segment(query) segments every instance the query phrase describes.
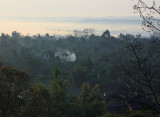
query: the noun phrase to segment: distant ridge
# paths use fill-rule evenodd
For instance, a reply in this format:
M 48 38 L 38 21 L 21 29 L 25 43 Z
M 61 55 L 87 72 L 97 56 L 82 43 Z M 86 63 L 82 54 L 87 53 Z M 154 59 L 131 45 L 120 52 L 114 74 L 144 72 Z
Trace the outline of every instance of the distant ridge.
M 5 19 L 9 18 L 13 19 L 16 18 L 14 19 L 23 18 L 48 18 L 61 19 L 61 18 L 68 19 L 142 19 L 138 16 L 129 16 L 119 17 L 113 16 L 110 16 L 106 17 L 0 17 L 1 20 L 2 18 Z
M 92 22 L 94 23 L 98 23 L 103 22 L 101 23 L 108 22 L 120 22 L 118 23 L 125 22 L 123 21 L 130 23 L 128 22 L 132 22 L 133 24 L 133 22 L 137 23 L 141 20 L 143 20 L 139 17 L 134 16 L 122 17 L 115 17 L 111 16 L 109 17 L 0 17 L 0 20 L 13 21 L 29 21 L 44 22 L 64 22 L 68 23 L 72 22 L 77 23 L 86 23 L 84 22 L 88 23 Z

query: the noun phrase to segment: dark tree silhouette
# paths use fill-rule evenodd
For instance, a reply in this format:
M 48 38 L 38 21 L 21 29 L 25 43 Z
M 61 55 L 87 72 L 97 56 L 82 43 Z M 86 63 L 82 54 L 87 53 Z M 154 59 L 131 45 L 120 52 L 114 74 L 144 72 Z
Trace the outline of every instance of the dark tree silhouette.
M 23 99 L 23 95 L 25 92 L 27 88 L 29 81 L 29 76 L 23 72 L 21 71 L 19 71 L 9 66 L 3 66 L 1 63 L 0 68 L 0 107 L 2 114 L 3 117 L 7 117 L 13 112 L 17 105 L 19 105 L 19 100 Z
M 126 80 L 128 81 L 129 86 L 132 90 L 133 91 L 137 91 L 142 90 L 141 95 L 144 95 L 148 100 L 148 102 L 140 102 L 136 100 L 132 100 L 133 102 L 141 104 L 145 108 L 157 111 L 159 114 L 160 112 L 160 82 L 159 77 L 160 71 L 158 66 L 160 65 L 159 58 L 159 48 L 155 48 L 157 47 L 155 45 L 150 43 L 146 44 L 142 43 L 138 36 L 137 39 L 128 39 L 126 36 L 127 43 L 126 48 L 130 50 L 133 53 L 134 57 L 127 69 L 125 73 L 124 71 L 125 76 L 127 76 Z M 153 1 L 150 5 L 148 2 L 142 0 L 138 0 L 138 4 L 134 5 L 134 10 L 139 13 L 143 20 L 142 25 L 144 30 L 154 35 L 160 35 L 160 26 L 158 17 L 156 17 L 160 15 L 160 7 L 159 7 L 157 2 Z M 145 53 L 145 48 L 148 46 L 153 46 L 156 50 L 156 56 L 150 53 L 149 52 Z M 156 40 L 158 41 L 153 40 L 159 45 L 158 42 L 160 41 Z
M 107 30 L 102 34 L 102 38 L 110 38 L 111 36 L 109 31 Z
M 141 94 L 140 95 L 145 97 L 148 99 L 145 101 L 140 101 L 132 99 L 133 102 L 142 105 L 143 107 L 144 108 L 156 111 L 156 112 L 160 113 L 160 82 L 159 78 L 160 71 L 158 65 L 159 67 L 160 63 L 159 61 L 157 61 L 156 57 L 149 56 L 144 54 L 144 50 L 146 46 L 147 45 L 142 44 L 138 39 L 135 39 L 131 41 L 127 40 L 127 43 L 126 48 L 130 50 L 132 53 L 134 57 L 134 58 L 128 66 L 124 73 L 125 79 L 128 83 L 131 90 L 130 91 L 139 93 L 140 90 Z

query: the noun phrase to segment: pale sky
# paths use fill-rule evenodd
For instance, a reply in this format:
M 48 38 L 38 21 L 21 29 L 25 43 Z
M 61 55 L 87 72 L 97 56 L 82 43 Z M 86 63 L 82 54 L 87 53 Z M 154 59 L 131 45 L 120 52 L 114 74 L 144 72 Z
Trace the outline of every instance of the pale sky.
M 0 0 L 0 17 L 99 17 L 118 16 L 131 16 L 135 15 L 133 12 L 133 8 L 134 2 L 131 0 Z

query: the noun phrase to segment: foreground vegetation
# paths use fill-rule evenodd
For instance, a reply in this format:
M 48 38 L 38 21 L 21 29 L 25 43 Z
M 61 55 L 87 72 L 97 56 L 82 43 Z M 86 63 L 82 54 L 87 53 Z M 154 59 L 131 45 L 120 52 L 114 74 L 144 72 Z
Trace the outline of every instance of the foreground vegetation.
M 1 86 L 0 97 L 1 105 L 0 107 L 2 116 L 6 117 L 10 116 L 43 117 L 88 117 L 110 117 L 114 116 L 145 117 L 156 116 L 160 111 L 159 101 L 160 97 L 159 92 L 159 48 L 156 44 L 160 41 L 149 38 L 143 38 L 140 36 L 135 36 L 128 34 L 126 35 L 120 34 L 117 38 L 110 35 L 109 31 L 107 30 L 100 36 L 88 33 L 78 36 L 77 35 L 73 36 L 63 37 L 58 39 L 55 37 L 48 34 L 45 35 L 27 36 L 22 35 L 14 31 L 11 36 L 3 33 L 0 37 L 0 58 L 3 63 L 0 67 L 1 81 L 0 79 Z
M 153 36 L 149 38 L 145 38 L 140 35 L 135 36 L 128 34 L 121 34 L 117 37 L 111 36 L 109 30 L 106 31 L 100 36 L 94 34 L 92 29 L 86 29 L 83 31 L 74 31 L 75 35 L 66 37 L 57 38 L 48 34 L 44 35 L 25 36 L 15 31 L 10 35 L 2 33 L 0 37 L 0 59 L 4 63 L 0 62 L 0 116 L 5 117 L 87 117 L 158 117 L 160 114 L 160 66 L 160 43 L 159 36 L 160 32 L 158 15 L 160 15 L 160 10 L 155 1 L 154 1 L 151 7 L 142 0 L 138 0 L 138 2 L 134 7 L 135 11 L 139 13 L 143 20 L 142 25 L 150 33 L 152 32 Z

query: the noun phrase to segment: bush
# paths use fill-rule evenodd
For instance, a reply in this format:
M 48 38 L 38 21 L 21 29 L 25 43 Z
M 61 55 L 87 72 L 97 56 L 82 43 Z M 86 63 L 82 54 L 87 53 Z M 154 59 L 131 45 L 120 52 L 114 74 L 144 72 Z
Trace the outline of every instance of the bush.
M 119 114 L 114 114 L 108 113 L 102 116 L 99 117 L 151 117 L 152 116 L 152 112 L 150 111 L 144 111 L 140 110 L 142 111 L 136 111 L 132 112 L 127 115 L 122 114 L 120 115 L 121 114 L 117 115 Z
M 102 116 L 99 117 L 120 117 L 120 115 L 116 115 L 109 113 L 106 114 Z
M 151 112 L 147 111 L 135 111 L 131 113 L 131 115 L 130 113 L 128 117 L 150 117 L 152 115 Z

